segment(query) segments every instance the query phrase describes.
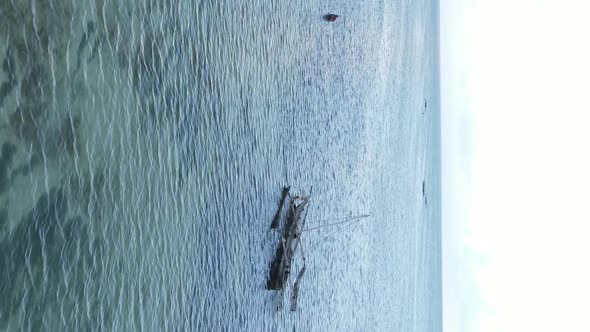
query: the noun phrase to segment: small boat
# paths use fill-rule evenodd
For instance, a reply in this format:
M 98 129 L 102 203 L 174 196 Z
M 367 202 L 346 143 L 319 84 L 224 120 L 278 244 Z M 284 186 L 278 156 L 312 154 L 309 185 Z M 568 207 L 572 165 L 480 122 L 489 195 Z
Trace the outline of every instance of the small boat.
M 332 14 L 327 14 L 323 16 L 326 21 L 332 22 L 336 21 L 336 20 L 339 16 L 340 15 Z
M 280 242 L 276 250 L 275 257 L 271 265 L 266 288 L 270 290 L 285 290 L 291 271 L 292 261 L 300 242 L 300 237 L 303 227 L 304 222 L 300 222 L 303 211 L 309 202 L 309 197 L 296 196 L 289 199 L 289 209 L 286 221 L 281 235 Z M 277 214 L 280 214 L 280 206 Z M 288 188 L 285 190 L 288 192 Z
M 334 223 L 304 229 L 307 215 L 306 209 L 309 205 L 310 200 L 310 196 L 305 196 L 297 195 L 292 197 L 289 193 L 290 187 L 284 187 L 282 191 L 281 197 L 278 208 L 271 225 L 271 229 L 277 229 L 280 223 L 284 202 L 288 200 L 288 211 L 284 219 L 282 231 L 280 231 L 280 236 L 274 258 L 271 264 L 267 281 L 266 289 L 278 291 L 283 295 L 289 285 L 289 279 L 293 265 L 293 260 L 296 255 L 297 250 L 301 251 L 297 257 L 302 258 L 302 266 L 296 277 L 295 281 L 291 288 L 290 311 L 296 311 L 300 287 L 302 279 L 306 270 L 304 250 L 301 242 L 303 233 L 309 231 L 332 226 L 340 225 L 369 217 L 371 215 L 364 215 L 327 219 L 323 221 L 337 220 L 341 220 Z

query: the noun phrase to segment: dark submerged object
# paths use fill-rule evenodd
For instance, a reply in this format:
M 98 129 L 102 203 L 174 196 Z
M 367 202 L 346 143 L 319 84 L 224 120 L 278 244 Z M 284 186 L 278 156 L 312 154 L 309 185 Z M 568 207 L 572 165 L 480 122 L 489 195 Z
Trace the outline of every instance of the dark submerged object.
M 332 14 L 327 14 L 323 16 L 326 21 L 332 22 L 336 21 L 336 20 L 339 16 L 340 15 Z

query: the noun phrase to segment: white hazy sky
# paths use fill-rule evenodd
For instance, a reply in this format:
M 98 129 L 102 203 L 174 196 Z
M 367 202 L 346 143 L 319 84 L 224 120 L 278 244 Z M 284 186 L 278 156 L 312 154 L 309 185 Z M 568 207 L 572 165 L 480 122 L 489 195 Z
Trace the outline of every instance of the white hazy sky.
M 445 331 L 590 331 L 590 0 L 441 0 L 442 173 L 443 177 L 443 323 Z

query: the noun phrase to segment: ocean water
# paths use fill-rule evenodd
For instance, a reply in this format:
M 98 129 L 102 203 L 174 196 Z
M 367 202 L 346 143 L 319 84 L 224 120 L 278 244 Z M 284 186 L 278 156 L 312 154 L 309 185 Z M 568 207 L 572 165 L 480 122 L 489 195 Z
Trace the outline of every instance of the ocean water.
M 0 1 L 0 318 L 0 330 L 313 331 L 441 331 L 440 166 L 440 136 L 437 1 L 277 1 L 99 0 L 19 1 Z M 265 290 L 268 269 L 279 239 L 270 226 L 284 185 L 291 185 L 291 193 L 312 194 L 308 226 L 322 225 L 322 220 L 368 213 L 372 216 L 357 223 L 305 232 L 303 238 L 307 270 L 301 286 L 297 313 L 288 312 L 288 295 Z M 322 20 L 322 15 L 331 12 L 342 15 L 334 24 Z

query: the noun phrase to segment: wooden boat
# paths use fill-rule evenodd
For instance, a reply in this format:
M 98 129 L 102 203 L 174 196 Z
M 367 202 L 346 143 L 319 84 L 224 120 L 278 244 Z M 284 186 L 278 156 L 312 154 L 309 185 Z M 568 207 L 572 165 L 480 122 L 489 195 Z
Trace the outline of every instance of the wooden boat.
M 304 211 L 309 202 L 309 197 L 296 196 L 289 199 L 289 210 L 282 233 L 280 238 L 280 242 L 276 250 L 275 257 L 271 265 L 267 285 L 267 289 L 272 290 L 285 290 L 291 271 L 293 258 L 300 243 L 300 237 L 303 226 L 303 222 L 301 222 L 301 218 Z M 280 214 L 281 205 L 277 214 Z M 288 187 L 287 192 L 288 195 Z
M 270 267 L 266 288 L 269 290 L 284 292 L 289 284 L 289 278 L 291 274 L 293 265 L 293 260 L 299 248 L 301 254 L 297 257 L 301 257 L 303 265 L 298 273 L 294 284 L 291 290 L 290 307 L 290 311 L 296 311 L 300 285 L 306 269 L 305 262 L 305 257 L 301 242 L 303 233 L 312 230 L 339 225 L 353 221 L 369 217 L 371 215 L 364 215 L 348 217 L 333 218 L 327 220 L 342 220 L 335 223 L 304 229 L 307 214 L 306 209 L 309 205 L 310 200 L 310 196 L 291 196 L 289 193 L 290 187 L 284 187 L 282 193 L 278 209 L 273 219 L 271 226 L 272 230 L 278 228 L 282 213 L 282 209 L 285 201 L 288 196 L 288 210 L 280 236 L 275 255 Z

